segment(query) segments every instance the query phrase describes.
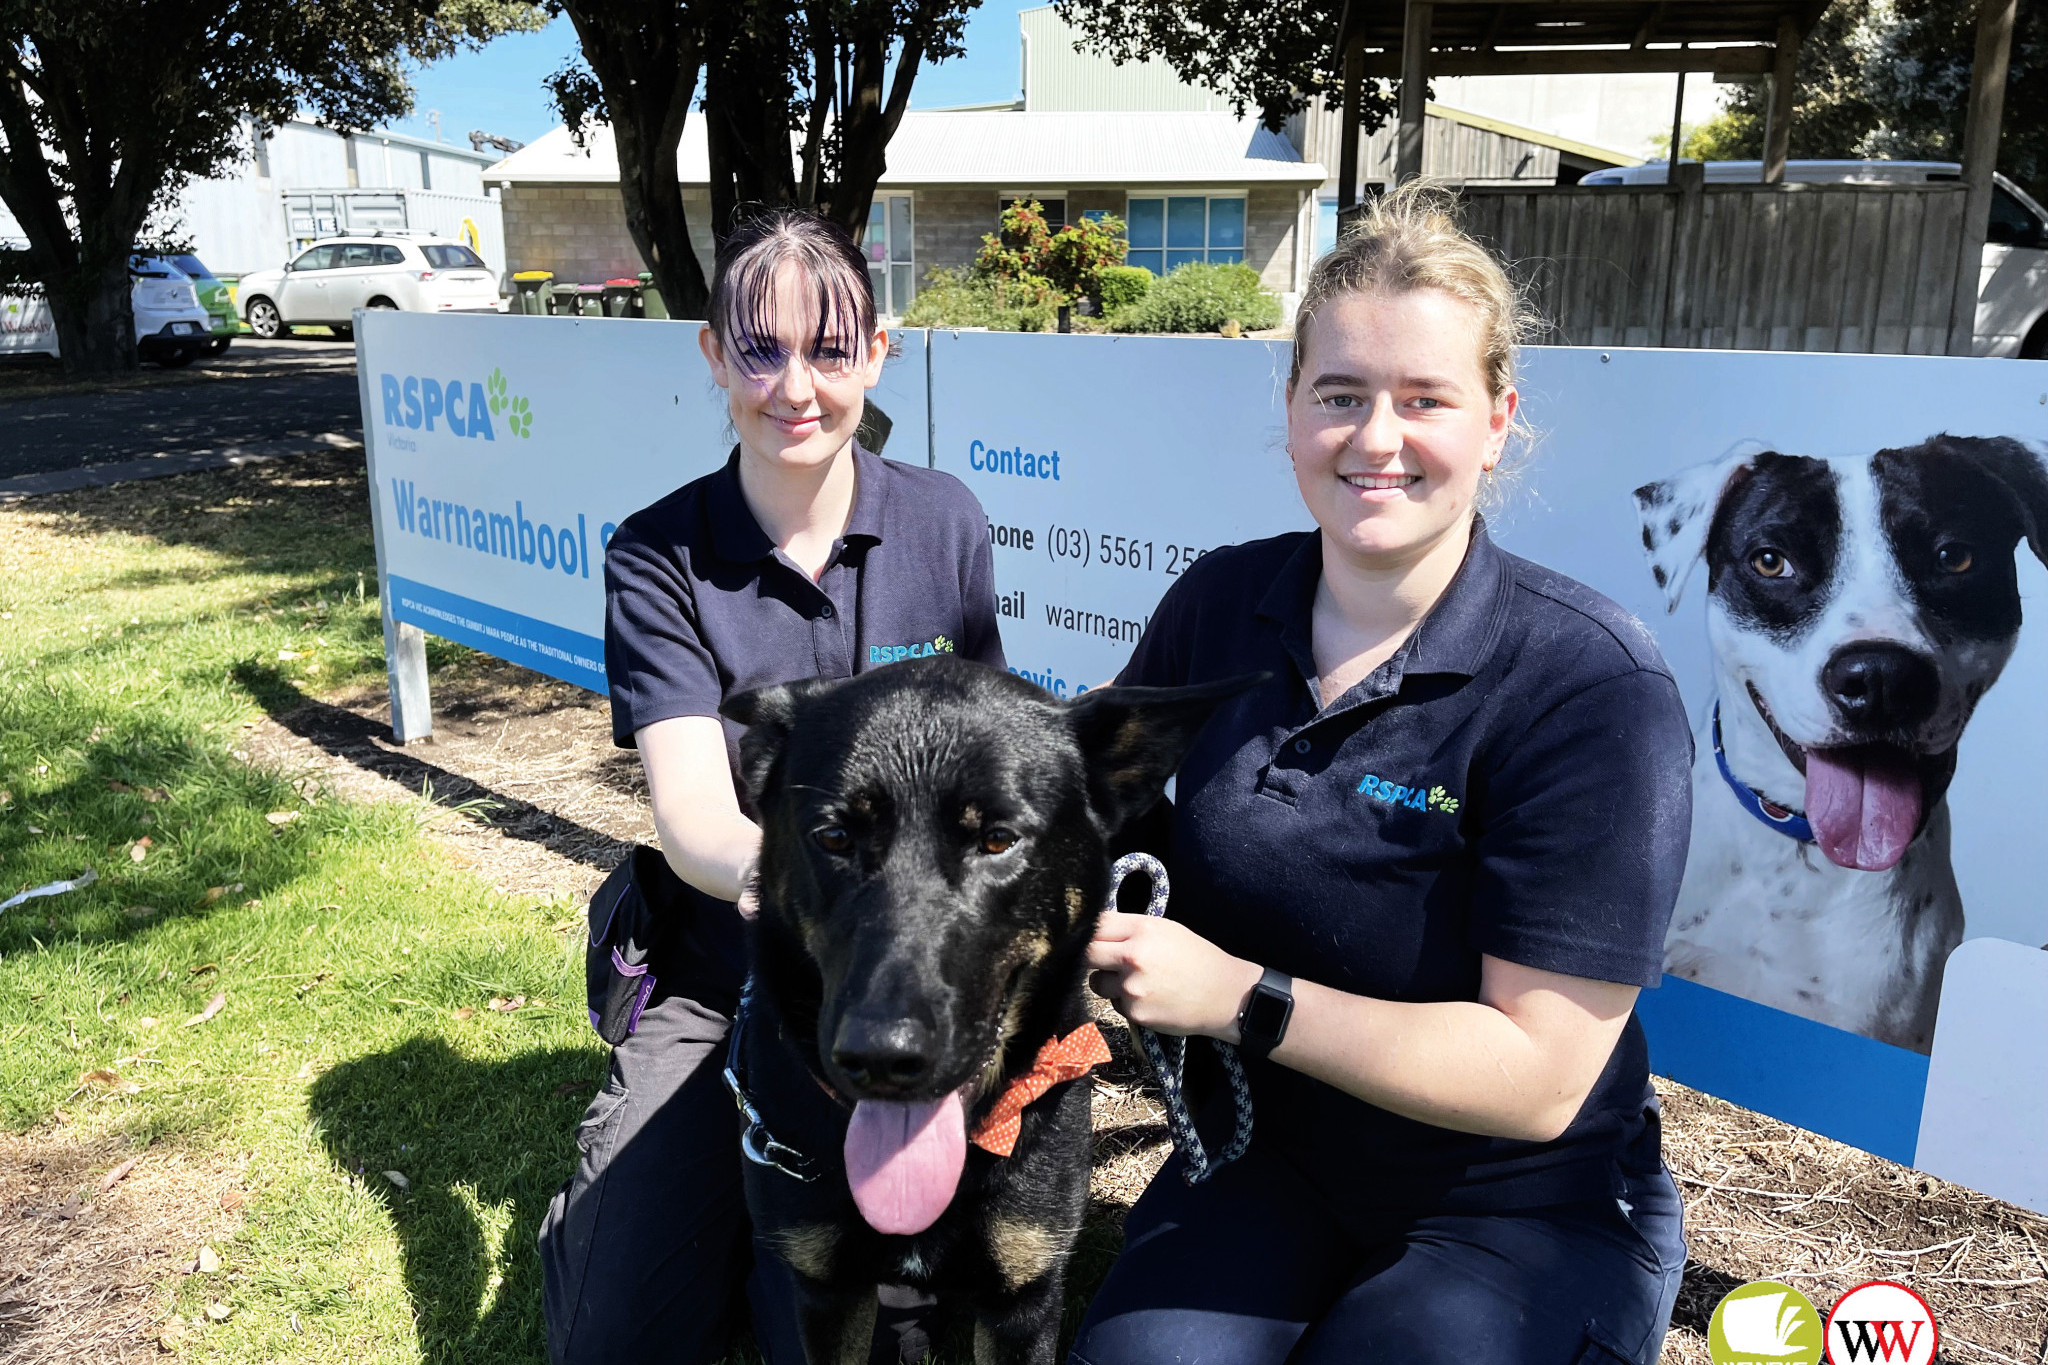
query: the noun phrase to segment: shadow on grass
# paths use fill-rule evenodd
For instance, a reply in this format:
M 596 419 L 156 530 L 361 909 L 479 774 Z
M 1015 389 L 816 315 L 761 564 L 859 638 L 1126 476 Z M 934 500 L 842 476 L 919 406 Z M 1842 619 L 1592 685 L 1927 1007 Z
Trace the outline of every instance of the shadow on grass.
M 383 1191 L 402 1248 L 404 1281 L 417 1324 L 422 1356 L 426 1361 L 540 1361 L 545 1359 L 540 1263 L 534 1246 L 547 1202 L 575 1165 L 575 1129 L 583 1106 L 603 1077 L 604 1056 L 591 1047 L 541 1050 L 496 1063 L 468 1059 L 439 1039 L 415 1039 L 396 1048 L 340 1064 L 313 1085 L 309 1105 L 335 1166 Z M 502 1232 L 488 1231 L 479 1210 L 501 1210 Z M 400 1189 L 381 1173 L 391 1169 L 403 1174 L 410 1188 Z
M 440 1039 L 420 1039 L 336 1066 L 314 1082 L 309 1105 L 330 1158 L 339 1169 L 383 1191 L 402 1250 L 404 1282 L 418 1326 L 422 1357 L 429 1361 L 538 1361 L 545 1358 L 541 1267 L 535 1244 L 548 1200 L 575 1168 L 577 1123 L 607 1064 L 599 1049 L 556 1048 L 493 1063 L 465 1058 Z M 1123 1207 L 1092 1199 L 1070 1269 L 1060 1348 L 1063 1353 L 1122 1245 Z M 942 1304 L 932 1325 L 938 1365 L 955 1365 L 972 1360 L 972 1323 L 963 1310 Z M 757 1361 L 750 1334 L 741 1331 L 727 1362 Z M 488 1231 L 478 1207 L 502 1209 L 502 1231 Z M 410 1188 L 400 1189 L 381 1173 L 398 1170 Z
M 253 572 L 293 575 L 330 573 L 334 594 L 353 589 L 358 570 L 374 576 L 374 556 L 365 466 L 361 454 L 321 452 L 279 461 L 37 497 L 17 505 L 32 514 L 49 514 L 58 533 L 92 537 L 111 532 L 143 536 L 165 545 L 194 545 L 236 559 Z
M 558 854 L 607 873 L 627 857 L 634 845 L 499 791 L 425 759 L 418 750 L 398 747 L 390 742 L 388 726 L 345 709 L 311 698 L 273 666 L 245 662 L 234 665 L 230 674 L 280 726 L 335 757 L 391 781 L 443 807 L 479 809 L 474 803 L 486 803 L 480 817 L 509 837 L 538 843 Z

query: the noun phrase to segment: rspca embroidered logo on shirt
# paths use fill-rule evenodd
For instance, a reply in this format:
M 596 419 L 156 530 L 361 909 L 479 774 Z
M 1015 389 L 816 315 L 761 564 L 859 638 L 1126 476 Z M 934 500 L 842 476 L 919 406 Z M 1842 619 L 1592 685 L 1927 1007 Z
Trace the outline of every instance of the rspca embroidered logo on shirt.
M 911 658 L 927 657 L 955 652 L 955 643 L 942 634 L 934 637 L 931 641 L 902 645 L 869 645 L 868 650 L 868 662 L 872 664 L 893 662 Z
M 1459 799 L 1451 795 L 1439 784 L 1426 789 L 1391 783 L 1374 774 L 1366 774 L 1355 790 L 1382 802 L 1418 810 L 1432 810 L 1454 815 L 1460 807 Z

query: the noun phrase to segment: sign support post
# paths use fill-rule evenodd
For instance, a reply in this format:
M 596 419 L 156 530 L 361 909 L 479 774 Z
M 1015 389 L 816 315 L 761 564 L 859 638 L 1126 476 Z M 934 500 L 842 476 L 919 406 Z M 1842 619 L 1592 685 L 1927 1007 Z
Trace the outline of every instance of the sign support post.
M 354 328 L 360 407 L 364 417 L 364 449 L 372 519 L 382 627 L 386 655 L 393 738 L 400 746 L 432 737 L 432 719 L 424 633 L 418 626 L 394 619 L 386 552 L 387 530 L 382 500 L 378 495 L 376 446 L 377 436 L 370 367 L 366 362 L 361 309 L 357 309 Z

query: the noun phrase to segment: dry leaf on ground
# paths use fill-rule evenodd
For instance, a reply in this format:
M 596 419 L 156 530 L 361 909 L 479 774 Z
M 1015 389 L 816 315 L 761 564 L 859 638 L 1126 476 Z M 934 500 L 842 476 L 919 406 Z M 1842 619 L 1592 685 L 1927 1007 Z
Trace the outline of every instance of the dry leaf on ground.
M 217 1252 L 209 1245 L 202 1245 L 198 1251 L 194 1265 L 196 1273 L 213 1274 L 220 1269 L 220 1259 Z
M 266 814 L 265 819 L 274 826 L 282 826 L 301 818 L 302 812 L 294 810 L 274 811 Z
M 410 1187 L 410 1181 L 404 1174 L 395 1170 L 387 1170 L 382 1172 L 383 1176 L 401 1191 L 408 1191 Z
M 189 1027 L 205 1023 L 217 1015 L 225 1006 L 227 999 L 226 993 L 222 991 L 216 993 L 200 1013 L 186 1020 L 184 1026 Z
M 100 1193 L 105 1194 L 131 1173 L 140 1161 L 140 1156 L 128 1158 L 108 1171 L 102 1178 L 99 1185 Z
M 496 1012 L 508 1013 L 518 1010 L 527 1004 L 527 997 L 521 994 L 509 998 L 494 996 L 488 1003 L 488 1008 Z

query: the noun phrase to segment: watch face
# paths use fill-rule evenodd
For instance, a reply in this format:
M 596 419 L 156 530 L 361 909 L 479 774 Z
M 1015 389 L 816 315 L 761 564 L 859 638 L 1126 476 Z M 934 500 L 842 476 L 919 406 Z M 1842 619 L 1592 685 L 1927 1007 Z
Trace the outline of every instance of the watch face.
M 1248 1002 L 1241 1031 L 1246 1034 L 1261 1039 L 1275 1039 L 1279 1034 L 1287 1018 L 1292 1002 L 1288 997 L 1265 989 L 1256 989 Z

